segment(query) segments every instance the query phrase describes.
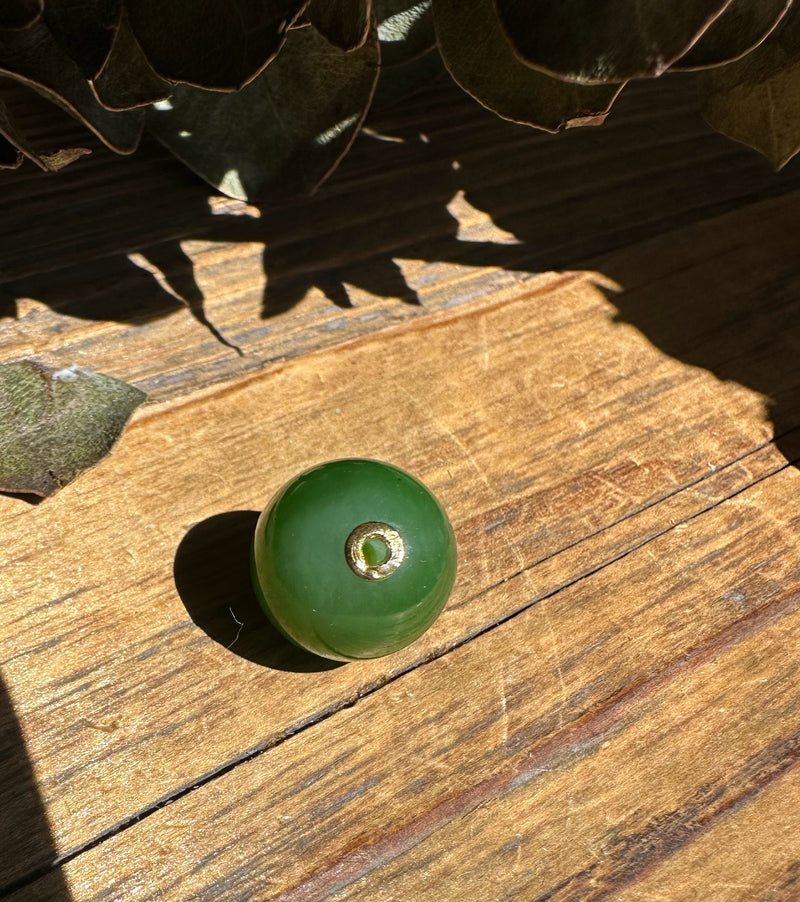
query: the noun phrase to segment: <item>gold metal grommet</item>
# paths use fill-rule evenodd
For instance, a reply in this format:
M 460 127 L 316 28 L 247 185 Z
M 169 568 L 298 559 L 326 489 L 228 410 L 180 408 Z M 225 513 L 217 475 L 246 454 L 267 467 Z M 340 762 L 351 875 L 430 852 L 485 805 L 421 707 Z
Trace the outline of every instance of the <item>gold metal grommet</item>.
M 345 556 L 350 569 L 359 577 L 371 581 L 385 579 L 392 575 L 403 563 L 406 551 L 402 537 L 397 530 L 385 523 L 376 521 L 361 523 L 351 531 L 345 543 Z M 381 554 L 380 559 L 370 562 L 367 558 L 367 544 L 371 542 L 373 554 L 376 543 L 385 549 L 385 555 Z

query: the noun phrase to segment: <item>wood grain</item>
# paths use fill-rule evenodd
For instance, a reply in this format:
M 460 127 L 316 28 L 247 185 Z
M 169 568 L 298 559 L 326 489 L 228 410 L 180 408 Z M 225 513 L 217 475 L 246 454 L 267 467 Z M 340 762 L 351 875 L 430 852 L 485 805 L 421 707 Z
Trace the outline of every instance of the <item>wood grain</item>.
M 587 267 L 591 257 L 800 187 L 800 160 L 775 175 L 759 156 L 708 130 L 699 114 L 692 80 L 678 77 L 630 87 L 603 129 L 576 129 L 556 138 L 497 119 L 452 85 L 437 85 L 413 103 L 382 114 L 373 124 L 374 133 L 398 140 L 362 136 L 333 180 L 314 197 L 264 210 L 209 196 L 209 190 L 151 142 L 133 157 L 120 158 L 101 148 L 53 178 L 32 170 L 3 174 L 0 234 L 0 353 L 4 358 L 35 353 L 61 366 L 83 361 L 136 385 L 161 402 L 259 370 L 266 363 L 298 356 L 418 316 L 424 309 L 441 309 L 506 288 L 540 270 Z M 224 344 L 187 310 L 201 311 L 233 348 Z M 517 244 L 501 243 L 490 221 L 517 239 Z M 73 124 L 74 141 L 87 136 Z
M 473 303 L 270 369 L 237 385 L 176 405 L 156 407 L 139 417 L 109 461 L 33 511 L 4 500 L 12 550 L 2 574 L 6 618 L 3 623 L 4 673 L 28 743 L 58 847 L 67 852 L 253 749 L 260 749 L 513 613 L 577 575 L 550 562 L 586 537 L 625 520 L 624 549 L 642 540 L 634 516 L 691 484 L 702 486 L 730 461 L 749 475 L 748 452 L 768 443 L 761 396 L 660 355 L 638 332 L 613 326 L 611 304 L 588 276 L 558 278 L 535 294 Z M 456 528 L 463 562 L 451 607 L 423 641 L 389 659 L 317 673 L 286 673 L 294 661 L 277 650 L 254 663 L 213 641 L 192 623 L 173 583 L 173 557 L 191 525 L 222 511 L 258 509 L 291 474 L 321 459 L 357 454 L 393 460 L 421 476 L 446 503 Z M 246 602 L 246 569 L 210 556 L 208 540 L 192 551 L 188 564 L 202 569 L 193 583 L 214 586 L 213 604 L 225 618 Z M 582 560 L 582 571 L 615 556 L 602 542 Z M 367 411 L 351 385 L 374 384 L 373 404 Z M 694 511 L 708 504 L 702 488 L 695 496 Z M 670 430 L 653 428 L 670 410 Z M 533 567 L 548 564 L 541 585 Z M 426 355 L 414 353 L 424 336 Z
M 31 354 L 91 364 L 150 390 L 151 400 L 106 462 L 39 507 L 0 496 L 4 541 L 0 585 L 0 723 L 20 778 L 0 781 L 3 810 L 35 813 L 38 834 L 0 861 L 0 884 L 17 900 L 346 898 L 567 898 L 690 899 L 706 879 L 717 899 L 791 898 L 797 884 L 796 834 L 783 823 L 795 794 L 797 589 L 795 461 L 800 460 L 798 206 L 799 168 L 774 176 L 754 156 L 704 131 L 681 89 L 631 93 L 626 115 L 602 130 L 544 139 L 489 118 L 445 89 L 432 90 L 414 111 L 386 115 L 379 127 L 404 143 L 364 141 L 326 193 L 272 212 L 216 201 L 151 147 L 121 170 L 111 157 L 66 171 L 56 192 L 34 172 L 12 174 L 3 223 L 2 287 L 18 318 L 0 322 L 0 360 Z M 388 659 L 327 670 L 271 633 L 248 588 L 247 546 L 256 511 L 294 473 L 323 459 L 351 455 L 385 458 L 420 476 L 446 505 L 457 530 L 461 571 L 445 615 L 419 643 Z M 200 303 L 227 346 L 183 307 Z
M 793 651 L 800 636 L 800 566 L 791 541 L 800 521 L 794 498 L 800 477 L 793 468 L 787 468 L 642 545 L 639 549 L 436 661 L 419 667 L 347 709 L 220 777 L 66 865 L 66 875 L 76 897 L 149 899 L 198 898 L 309 900 L 328 898 L 609 898 L 699 838 L 792 768 L 800 751 L 800 709 L 796 692 L 799 666 Z M 758 885 L 755 877 L 717 899 L 746 899 Z M 796 856 L 800 848 L 796 832 L 782 831 L 783 850 Z M 47 898 L 45 882 L 19 898 Z
M 795 777 L 800 749 L 800 717 L 796 694 L 785 692 L 786 685 L 797 685 L 798 667 L 792 651 L 800 634 L 797 583 L 792 579 L 788 592 L 766 618 L 757 618 L 727 632 L 707 648 L 682 663 L 666 686 L 639 688 L 619 716 L 570 736 L 555 758 L 532 756 L 503 792 L 495 794 L 402 857 L 328 898 L 360 898 L 371 886 L 381 888 L 372 898 L 420 898 L 431 892 L 453 899 L 473 896 L 537 899 L 616 899 L 621 889 L 637 899 L 636 882 L 671 856 L 672 879 L 663 898 L 685 898 L 681 889 L 698 886 L 698 870 L 681 868 L 680 853 L 719 824 L 728 827 L 727 819 L 782 776 Z M 786 877 L 786 861 L 796 861 L 800 846 L 795 817 L 773 833 L 771 816 L 762 825 L 756 817 L 753 833 L 739 843 L 740 851 L 757 864 L 741 883 L 717 882 L 712 889 L 703 879 L 707 899 L 750 899 Z M 781 858 L 759 863 L 761 846 L 778 842 Z M 283 898 L 309 898 L 301 889 Z

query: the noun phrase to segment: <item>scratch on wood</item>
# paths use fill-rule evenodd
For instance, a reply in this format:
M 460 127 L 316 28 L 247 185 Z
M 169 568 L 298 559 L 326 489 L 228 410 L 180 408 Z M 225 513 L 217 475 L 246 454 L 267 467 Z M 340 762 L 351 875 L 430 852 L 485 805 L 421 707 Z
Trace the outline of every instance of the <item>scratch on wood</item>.
M 399 385 L 400 389 L 404 393 L 411 403 L 415 407 L 432 423 L 437 430 L 447 436 L 458 448 L 466 460 L 489 491 L 497 506 L 501 503 L 501 496 L 497 489 L 490 482 L 481 466 L 477 462 L 463 441 L 448 427 L 438 419 L 430 407 L 411 394 L 405 386 Z M 481 551 L 481 565 L 485 574 L 489 574 L 489 563 L 485 545 L 484 535 L 480 543 Z M 520 569 L 524 569 L 524 562 L 521 556 L 517 553 L 518 559 L 521 563 Z
M 559 662 L 562 660 L 562 655 L 553 624 L 548 609 L 549 599 L 542 599 L 537 606 L 544 620 L 552 648 L 553 652 L 554 669 L 560 686 L 562 698 L 562 703 L 558 710 L 558 720 L 559 730 L 563 729 L 564 725 L 564 710 L 563 706 L 568 702 L 569 696 L 569 692 L 564 677 L 562 668 Z
M 436 428 L 450 439 L 460 450 L 464 457 L 475 471 L 479 478 L 489 490 L 499 505 L 501 500 L 499 492 L 490 482 L 481 466 L 477 462 L 463 441 L 447 426 L 439 420 L 429 406 L 411 394 L 404 386 L 400 386 L 403 392 L 414 406 L 419 410 L 433 423 Z
M 501 743 L 504 748 L 508 743 L 508 722 L 507 703 L 506 688 L 505 665 L 501 660 L 499 674 L 499 694 L 501 713 L 500 721 L 502 729 L 502 739 Z
M 490 344 L 488 339 L 486 321 L 485 317 L 479 320 L 480 327 L 479 328 L 481 343 L 483 351 L 482 360 L 482 366 L 484 371 L 488 371 L 490 367 Z
M 600 709 L 581 718 L 491 776 L 462 793 L 444 801 L 392 832 L 385 834 L 365 848 L 354 850 L 275 897 L 273 902 L 318 902 L 384 866 L 404 854 L 450 822 L 464 817 L 479 806 L 498 799 L 535 780 L 543 774 L 587 754 L 624 728 L 636 706 L 647 705 L 654 691 L 675 679 L 677 674 L 697 670 L 720 653 L 722 649 L 735 645 L 766 625 L 775 622 L 799 605 L 800 593 L 791 593 L 780 600 L 743 618 L 649 678 L 624 690 Z M 785 761 L 786 767 L 793 766 L 796 760 Z

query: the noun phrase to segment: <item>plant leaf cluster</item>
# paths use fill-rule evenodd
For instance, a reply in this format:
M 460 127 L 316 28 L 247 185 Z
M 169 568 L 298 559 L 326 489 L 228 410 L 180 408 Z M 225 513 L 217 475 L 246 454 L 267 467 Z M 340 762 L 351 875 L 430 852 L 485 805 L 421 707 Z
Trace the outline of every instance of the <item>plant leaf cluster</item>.
M 707 120 L 718 130 L 763 152 L 777 168 L 785 164 L 800 148 L 800 0 L 258 0 L 4 0 L 0 14 L 0 75 L 33 89 L 79 118 L 110 147 L 121 154 L 134 151 L 145 127 L 200 176 L 228 195 L 255 200 L 274 200 L 314 188 L 332 171 L 350 146 L 371 106 L 396 102 L 445 69 L 464 90 L 501 117 L 553 132 L 569 127 L 601 123 L 628 82 L 676 71 L 694 72 Z M 0 167 L 16 167 L 26 156 L 45 169 L 57 169 L 86 152 L 84 147 L 47 147 L 21 129 L 4 97 L 0 77 Z

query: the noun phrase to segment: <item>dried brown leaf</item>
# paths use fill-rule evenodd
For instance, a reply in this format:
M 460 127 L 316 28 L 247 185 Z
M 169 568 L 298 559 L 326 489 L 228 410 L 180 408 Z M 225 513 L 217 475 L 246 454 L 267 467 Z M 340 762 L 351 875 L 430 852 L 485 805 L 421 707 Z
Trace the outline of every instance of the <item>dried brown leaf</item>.
M 57 171 L 76 159 L 91 152 L 88 148 L 78 147 L 47 149 L 36 146 L 36 142 L 27 135 L 18 127 L 8 106 L 0 99 L 0 132 L 6 143 L 15 149 L 13 156 L 5 150 L 0 158 L 0 168 L 17 168 L 21 163 L 23 157 L 27 157 L 45 171 Z
M 54 172 L 63 168 L 81 157 L 91 153 L 91 149 L 80 147 L 63 148 L 53 152 L 41 154 L 41 158 L 44 163 L 44 168 L 48 171 Z

